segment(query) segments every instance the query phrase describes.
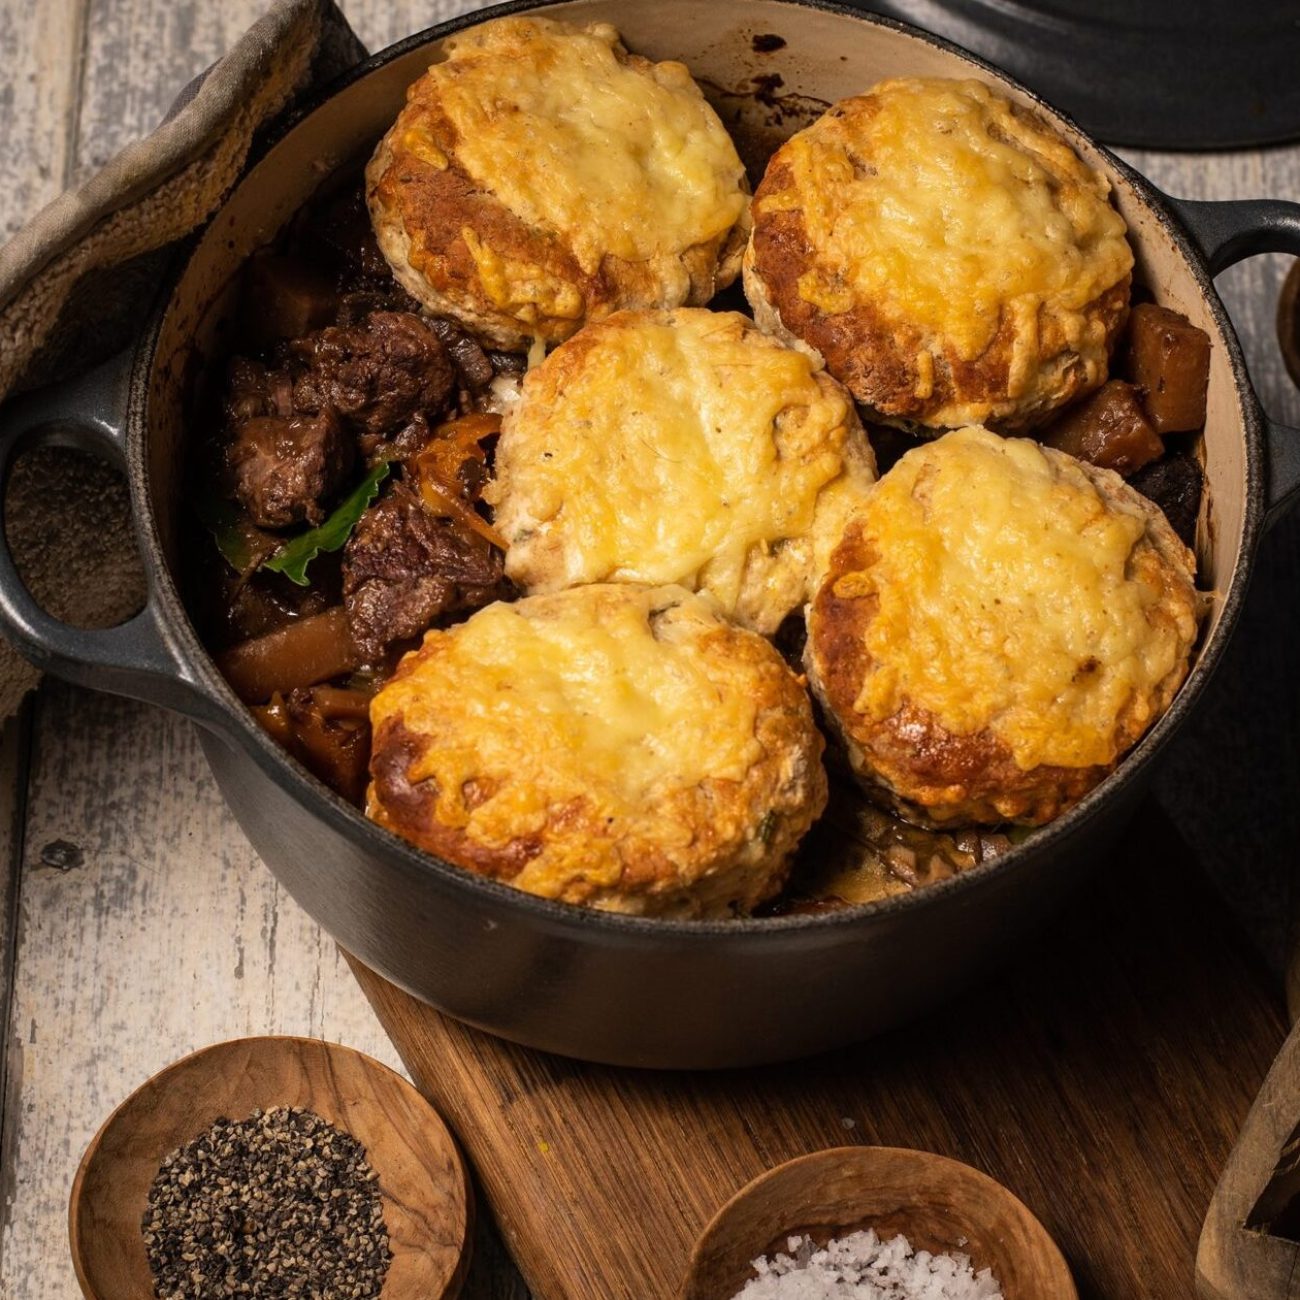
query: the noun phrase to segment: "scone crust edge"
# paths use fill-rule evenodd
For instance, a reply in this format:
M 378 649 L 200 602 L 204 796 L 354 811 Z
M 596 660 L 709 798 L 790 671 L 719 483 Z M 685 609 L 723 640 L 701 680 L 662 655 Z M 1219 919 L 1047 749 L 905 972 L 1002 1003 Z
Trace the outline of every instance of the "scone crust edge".
M 1005 311 L 998 331 L 980 356 L 965 360 L 946 338 L 861 298 L 848 310 L 830 314 L 800 295 L 800 281 L 821 261 L 796 203 L 797 184 L 781 147 L 772 157 L 753 198 L 754 217 L 742 267 L 745 294 L 761 327 L 819 357 L 875 419 L 923 436 L 970 424 L 982 424 L 1005 433 L 1023 432 L 1045 423 L 1056 410 L 1100 386 L 1107 377 L 1110 355 L 1127 319 L 1132 277 L 1130 273 L 1106 288 L 1081 310 L 1086 323 L 1082 342 L 1071 342 L 1054 314 L 1040 310 L 1036 365 L 1020 393 L 1009 392 L 1012 371 L 1025 365 L 1015 354 L 1013 321 Z M 1013 115 L 1039 129 L 1046 139 L 1064 142 L 1052 124 L 1027 108 L 1012 104 Z M 842 101 L 831 111 L 841 116 L 872 113 L 872 98 L 869 94 Z M 934 357 L 932 376 L 922 376 L 916 358 L 924 352 Z
M 1118 766 L 1127 752 L 1166 712 L 1190 671 L 1191 641 L 1178 664 L 1146 698 L 1133 700 L 1116 721 L 1117 758 L 1109 764 L 1074 767 L 1040 764 L 1023 770 L 1016 762 L 1011 747 L 988 726 L 969 735 L 954 735 L 933 713 L 908 701 L 891 717 L 872 723 L 854 708 L 873 663 L 866 649 L 866 632 L 877 609 L 877 598 L 836 593 L 837 578 L 869 568 L 877 556 L 859 521 L 853 521 L 833 554 L 830 570 L 809 607 L 804 662 L 810 688 L 830 730 L 845 751 L 852 772 L 870 798 L 915 824 L 939 828 L 972 824 L 1044 825 L 1068 810 Z M 1161 579 L 1161 610 L 1179 606 L 1187 594 L 1173 572 L 1178 565 L 1194 569 L 1194 561 L 1157 506 L 1138 495 L 1113 472 L 1084 464 L 1084 470 L 1104 496 L 1123 493 L 1142 502 L 1147 516 L 1147 543 L 1136 559 Z
M 399 283 L 432 314 L 453 317 L 500 349 L 525 351 L 536 339 L 550 346 L 572 335 L 588 320 L 598 319 L 622 308 L 701 305 L 738 278 L 750 228 L 750 205 L 746 201 L 735 224 L 722 235 L 683 248 L 674 259 L 689 279 L 685 296 L 673 290 L 653 263 L 629 261 L 607 253 L 594 273 L 585 272 L 562 238 L 551 232 L 533 228 L 470 177 L 455 157 L 456 130 L 440 108 L 432 71 L 410 86 L 404 108 L 381 140 L 366 168 L 366 199 L 378 244 Z M 550 304 L 522 301 L 517 309 L 505 310 L 489 295 L 464 235 L 466 228 L 499 258 L 529 269 Z M 432 132 L 448 165 L 436 166 L 401 144 L 408 130 L 418 124 Z M 613 49 L 621 64 L 644 73 L 654 66 L 650 60 L 628 52 L 619 44 Z M 748 181 L 741 176 L 741 190 L 749 195 Z
M 571 790 L 550 803 L 543 826 L 490 846 L 439 817 L 436 783 L 410 779 L 429 741 L 408 728 L 400 715 L 379 718 L 375 734 L 366 815 L 431 854 L 481 875 L 528 890 L 520 875 L 539 866 L 547 867 L 547 888 L 532 891 L 563 902 L 632 915 L 709 919 L 746 914 L 781 890 L 798 843 L 826 805 L 827 780 L 821 759 L 825 743 L 814 722 L 809 698 L 775 650 L 760 637 L 719 620 L 693 643 L 695 651 L 750 677 L 756 702 L 755 735 L 763 753 L 739 781 L 714 777 L 670 790 L 655 809 L 655 818 L 612 822 Z M 613 852 L 619 863 L 618 880 L 602 884 L 583 875 L 584 860 Z M 434 632 L 399 665 L 395 678 L 411 676 L 449 634 Z M 678 600 L 701 600 L 682 589 L 666 589 Z M 573 591 L 529 599 L 535 602 L 567 599 Z M 631 586 L 603 587 L 620 598 Z M 601 587 L 579 589 L 600 600 Z

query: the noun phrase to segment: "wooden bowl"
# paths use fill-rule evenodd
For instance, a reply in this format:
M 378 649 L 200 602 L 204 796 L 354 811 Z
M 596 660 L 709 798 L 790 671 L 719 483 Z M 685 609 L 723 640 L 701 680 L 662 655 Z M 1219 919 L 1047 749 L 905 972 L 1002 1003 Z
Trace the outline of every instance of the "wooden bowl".
M 679 1300 L 731 1300 L 754 1275 L 752 1259 L 786 1250 L 791 1235 L 808 1235 L 819 1242 L 872 1226 L 885 1241 L 901 1232 L 916 1250 L 968 1254 L 976 1271 L 990 1267 L 1006 1300 L 1079 1300 L 1068 1269 L 1057 1246 L 1031 1212 L 1001 1184 L 967 1165 L 927 1152 L 883 1147 L 847 1147 L 823 1151 L 789 1161 L 749 1183 L 716 1214 L 695 1245 Z
M 88 1300 L 142 1300 L 155 1295 L 141 1230 L 149 1189 L 164 1156 L 195 1138 L 221 1115 L 239 1121 L 256 1110 L 286 1105 L 310 1110 L 361 1141 L 378 1179 L 392 1259 L 382 1292 L 383 1300 L 449 1300 L 459 1292 L 468 1266 L 472 1200 L 464 1164 L 445 1123 L 414 1088 L 389 1068 L 350 1048 L 302 1037 L 258 1037 L 226 1042 L 200 1050 L 162 1070 L 129 1097 L 109 1116 L 83 1156 L 70 1196 L 70 1240 L 77 1278 Z

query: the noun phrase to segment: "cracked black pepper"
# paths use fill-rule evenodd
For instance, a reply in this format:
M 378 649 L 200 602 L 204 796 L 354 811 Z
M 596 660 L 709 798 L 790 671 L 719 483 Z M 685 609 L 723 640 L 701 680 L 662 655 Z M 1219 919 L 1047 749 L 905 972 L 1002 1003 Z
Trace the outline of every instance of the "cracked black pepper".
M 151 1187 L 142 1229 L 158 1300 L 209 1300 L 230 1296 L 286 1300 L 295 1296 L 319 1300 L 370 1300 L 380 1294 L 391 1257 L 376 1177 L 361 1143 L 310 1111 L 280 1106 L 237 1122 L 224 1118 L 164 1160 Z

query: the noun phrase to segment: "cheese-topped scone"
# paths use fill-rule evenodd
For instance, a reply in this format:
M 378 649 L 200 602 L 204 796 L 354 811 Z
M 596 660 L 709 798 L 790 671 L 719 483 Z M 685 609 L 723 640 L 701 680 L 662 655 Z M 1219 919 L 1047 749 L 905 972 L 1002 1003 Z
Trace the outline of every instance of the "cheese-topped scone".
M 685 308 L 670 312 L 624 312 L 586 328 L 527 374 L 519 400 L 506 413 L 487 499 L 495 506 L 495 525 L 508 542 L 506 570 L 514 581 L 533 593 L 610 580 L 678 584 L 707 592 L 740 624 L 768 635 L 807 599 L 849 515 L 874 480 L 874 459 L 848 393 L 810 358 L 761 332 L 743 315 Z
M 1158 509 L 1114 474 L 1025 439 L 1007 439 L 981 428 L 966 428 L 908 452 L 878 483 L 832 556 L 830 571 L 810 607 L 805 662 L 811 684 L 843 740 L 853 769 L 868 789 L 908 817 L 929 824 L 1046 823 L 1097 784 L 1166 709 L 1185 677 L 1203 603 L 1194 586 L 1195 560 Z
M 368 816 L 456 865 L 545 897 L 627 914 L 720 918 L 747 912 L 781 888 L 796 844 L 826 803 L 821 741 L 806 693 L 775 649 L 761 637 L 728 624 L 708 599 L 676 587 L 652 589 L 620 584 L 594 586 L 488 606 L 454 628 L 428 632 L 421 648 L 407 655 L 370 705 L 374 736 Z
M 703 303 L 737 277 L 748 228 L 748 184 L 735 146 L 684 64 L 651 61 L 626 52 L 614 27 L 601 23 L 582 28 L 544 18 L 523 16 L 491 21 L 446 40 L 445 57 L 409 88 L 406 106 L 381 141 L 367 169 L 367 201 L 380 247 L 402 285 L 432 312 L 453 316 L 504 349 L 561 341 L 585 323 L 620 308 Z
M 760 324 L 811 349 L 879 420 L 923 432 L 982 422 L 1004 432 L 1028 429 L 1105 380 L 1112 346 L 1126 316 L 1133 259 L 1123 219 L 1110 202 L 1108 180 L 1085 163 L 1051 124 L 978 81 L 917 78 L 882 81 L 866 95 L 844 100 L 773 154 L 753 201 L 754 224 L 745 259 L 745 291 Z

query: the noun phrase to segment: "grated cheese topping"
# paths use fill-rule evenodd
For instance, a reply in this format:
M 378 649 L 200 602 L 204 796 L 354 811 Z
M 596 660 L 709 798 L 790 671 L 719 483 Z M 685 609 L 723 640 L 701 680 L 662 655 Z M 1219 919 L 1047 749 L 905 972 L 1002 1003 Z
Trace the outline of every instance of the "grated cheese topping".
M 1148 518 L 1135 494 L 1104 495 L 1079 461 L 1026 439 L 1007 439 L 972 426 L 909 452 L 876 484 L 861 516 L 864 539 L 879 558 L 866 569 L 836 579 L 837 595 L 877 600 L 878 608 L 867 627 L 866 647 L 872 663 L 854 707 L 873 722 L 893 716 L 906 700 L 930 712 L 953 734 L 970 735 L 988 727 L 1008 745 L 1022 771 L 1043 764 L 1077 767 L 1110 764 L 1123 746 L 1120 719 L 1148 708 L 1158 686 L 1179 669 L 1195 639 L 1198 607 L 1189 552 L 1178 566 L 1162 560 L 1148 541 Z

